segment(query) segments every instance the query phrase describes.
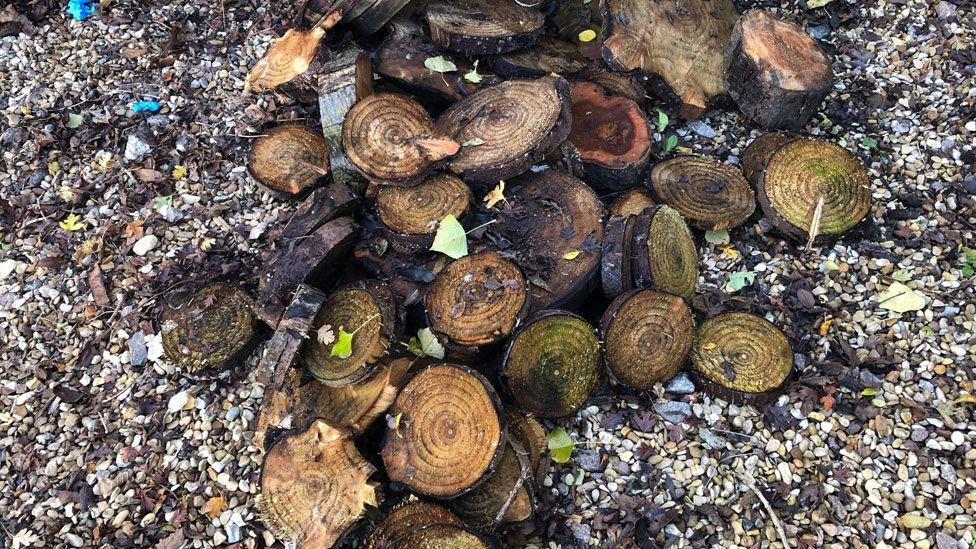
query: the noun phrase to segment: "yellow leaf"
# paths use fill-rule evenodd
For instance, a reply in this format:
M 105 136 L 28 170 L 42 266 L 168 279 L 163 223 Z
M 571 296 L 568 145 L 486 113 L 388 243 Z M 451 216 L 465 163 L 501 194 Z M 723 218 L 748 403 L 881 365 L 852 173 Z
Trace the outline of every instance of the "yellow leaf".
M 60 168 L 59 163 L 56 161 L 51 161 L 48 165 L 48 169 L 49 175 L 53 176 L 57 175 L 58 172 L 59 174 Z
M 822 336 L 826 336 L 834 320 L 830 318 L 826 318 L 820 326 L 819 329 L 819 334 Z
M 491 208 L 500 201 L 504 201 L 507 205 L 507 200 L 503 193 L 505 188 L 505 183 L 502 179 L 496 187 L 483 198 L 487 208 Z
M 580 255 L 581 251 L 577 250 L 576 250 L 565 253 L 562 257 L 567 260 L 572 260 L 576 258 Z
M 216 518 L 220 516 L 223 511 L 227 510 L 227 504 L 223 497 L 218 496 L 209 499 L 204 505 L 203 512 L 212 518 Z
M 737 259 L 739 256 L 739 252 L 731 245 L 727 245 L 725 246 L 719 247 L 723 254 L 731 259 Z
M 186 176 L 187 172 L 187 168 L 182 165 L 174 165 L 172 172 L 172 178 L 178 181 L 182 179 Z
M 715 348 L 718 346 L 714 343 L 706 343 L 702 345 L 702 348 L 706 350 L 710 350 Z
M 70 231 L 76 231 L 84 229 L 85 224 L 79 222 L 81 218 L 77 215 L 71 212 L 63 221 L 59 222 L 59 226 L 63 229 Z
M 595 31 L 591 29 L 587 29 L 580 32 L 578 36 L 579 40 L 584 43 L 592 41 L 597 36 Z
M 976 396 L 969 393 L 962 393 L 954 399 L 954 403 L 965 403 L 976 404 Z

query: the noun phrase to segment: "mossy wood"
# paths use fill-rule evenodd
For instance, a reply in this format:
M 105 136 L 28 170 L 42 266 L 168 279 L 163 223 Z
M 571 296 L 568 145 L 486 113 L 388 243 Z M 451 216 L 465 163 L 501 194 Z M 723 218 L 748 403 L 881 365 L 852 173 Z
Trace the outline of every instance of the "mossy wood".
M 450 501 L 449 506 L 468 526 L 480 530 L 488 530 L 528 520 L 533 516 L 535 504 L 532 483 L 533 471 L 527 454 L 521 447 L 517 448 L 510 442 L 505 449 L 497 465 L 486 480 L 470 491 Z
M 672 208 L 663 205 L 646 210 L 636 218 L 630 251 L 634 283 L 637 288 L 652 288 L 675 294 L 688 300 L 692 297 L 698 282 L 699 270 L 697 248 L 686 223 L 680 214 Z
M 320 134 L 306 127 L 298 125 L 281 125 L 273 128 L 253 142 L 250 153 L 248 167 L 253 177 L 274 191 L 295 195 L 299 194 L 315 185 L 319 180 L 329 175 L 330 163 L 328 144 Z
M 545 19 L 541 12 L 507 0 L 435 0 L 427 5 L 426 18 L 432 40 L 446 49 L 468 55 L 500 54 L 526 48 L 533 45 L 542 38 Z
M 414 531 L 395 541 L 390 547 L 394 549 L 493 549 L 497 546 L 482 535 L 470 529 L 459 526 L 444 524 L 434 524 Z
M 790 134 L 777 132 L 771 132 L 760 135 L 745 148 L 741 156 L 741 166 L 744 176 L 753 188 L 758 188 L 761 175 L 773 153 L 781 146 L 798 138 Z
M 702 156 L 682 155 L 657 164 L 650 170 L 649 189 L 656 200 L 677 210 L 691 226 L 707 231 L 731 229 L 744 223 L 756 208 L 756 201 L 752 190 L 740 169 Z
M 395 546 L 396 541 L 409 535 L 416 531 L 429 526 L 441 524 L 464 527 L 463 521 L 446 508 L 433 503 L 421 500 L 417 500 L 397 506 L 377 525 L 371 533 L 367 544 L 367 549 L 388 549 Z
M 541 77 L 550 74 L 556 74 L 567 76 L 583 69 L 586 65 L 586 61 L 579 52 L 579 48 L 575 45 L 557 38 L 546 37 L 533 47 L 496 56 L 491 59 L 491 68 L 496 74 L 508 78 L 516 77 L 521 78 Z
M 417 24 L 408 19 L 397 18 L 390 24 L 390 33 L 380 46 L 376 53 L 377 62 L 376 71 L 381 75 L 425 96 L 434 95 L 443 100 L 452 101 L 460 100 L 477 89 L 479 85 L 465 80 L 464 75 L 471 71 L 472 67 L 462 59 L 449 56 L 442 48 L 431 41 L 423 32 Z M 446 56 L 455 63 L 457 70 L 448 72 L 438 72 L 426 67 L 426 59 Z

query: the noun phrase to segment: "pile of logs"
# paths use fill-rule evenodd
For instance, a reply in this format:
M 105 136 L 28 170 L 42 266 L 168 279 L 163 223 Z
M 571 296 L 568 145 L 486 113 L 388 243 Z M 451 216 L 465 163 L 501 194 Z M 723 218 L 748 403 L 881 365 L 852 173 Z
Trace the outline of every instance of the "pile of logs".
M 648 90 L 687 118 L 699 116 L 719 96 L 730 96 L 749 119 L 766 129 L 803 129 L 831 87 L 830 63 L 817 44 L 798 27 L 761 10 L 738 15 L 729 0 L 544 2 L 533 8 L 508 0 L 340 0 L 335 4 L 310 0 L 299 16 L 309 30 L 289 30 L 249 74 L 248 87 L 319 102 L 321 129 L 282 124 L 254 142 L 248 169 L 267 189 L 302 202 L 278 232 L 252 297 L 232 283 L 205 286 L 171 301 L 161 320 L 165 351 L 185 371 L 200 374 L 238 366 L 271 329 L 256 376 L 266 390 L 254 441 L 267 451 L 261 478 L 261 515 L 275 535 L 307 547 L 326 547 L 353 538 L 373 547 L 491 547 L 514 525 L 530 524 L 549 461 L 545 431 L 538 418 L 561 418 L 580 411 L 600 382 L 647 390 L 687 368 L 702 389 L 733 402 L 761 403 L 777 396 L 793 374 L 792 345 L 782 331 L 761 316 L 738 312 L 697 319 L 688 306 L 699 283 L 698 231 L 727 231 L 764 215 L 782 235 L 808 245 L 844 234 L 866 217 L 872 197 L 868 174 L 852 153 L 827 141 L 785 133 L 766 133 L 747 147 L 739 167 L 691 154 L 663 159 L 648 118 Z

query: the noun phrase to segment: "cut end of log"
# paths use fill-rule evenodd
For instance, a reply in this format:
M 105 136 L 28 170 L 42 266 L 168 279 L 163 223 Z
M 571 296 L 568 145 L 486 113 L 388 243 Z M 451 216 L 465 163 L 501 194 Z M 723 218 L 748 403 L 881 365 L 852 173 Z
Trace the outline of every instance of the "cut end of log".
M 250 173 L 259 181 L 273 190 L 296 195 L 313 186 L 321 177 L 328 176 L 330 165 L 328 144 L 320 134 L 304 126 L 292 125 L 282 125 L 274 128 L 255 140 L 252 146 L 248 166 Z
M 507 0 L 439 0 L 429 4 L 425 12 L 432 40 L 446 49 L 469 55 L 499 54 L 526 48 L 537 42 L 542 36 L 545 19 L 541 12 Z
M 686 155 L 667 160 L 654 166 L 650 173 L 649 186 L 652 193 L 657 200 L 677 210 L 693 227 L 704 230 L 726 230 L 744 223 L 756 208 L 753 191 L 739 169 L 705 157 Z

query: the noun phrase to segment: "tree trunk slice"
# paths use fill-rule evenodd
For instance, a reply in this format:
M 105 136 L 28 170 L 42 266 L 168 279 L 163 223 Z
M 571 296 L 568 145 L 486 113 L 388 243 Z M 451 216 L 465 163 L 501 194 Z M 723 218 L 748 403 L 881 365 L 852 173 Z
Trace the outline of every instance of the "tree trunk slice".
M 541 12 L 521 6 L 515 2 L 504 0 L 437 0 L 427 5 L 426 16 L 432 40 L 446 49 L 468 55 L 487 55 L 504 53 L 526 48 L 538 42 L 543 34 L 544 17 Z
M 604 38 L 603 34 L 604 24 L 599 1 L 590 1 L 585 3 L 581 0 L 565 1 L 560 0 L 549 18 L 557 30 L 559 36 L 575 45 L 583 56 L 589 59 L 596 60 L 601 59 L 601 47 Z M 595 38 L 588 42 L 580 42 L 579 37 L 580 33 L 591 29 L 595 34 Z
M 390 512 L 372 532 L 367 545 L 368 549 L 390 549 L 396 540 L 403 538 L 418 530 L 430 526 L 440 524 L 464 527 L 463 521 L 447 509 L 433 503 L 419 500 L 399 506 Z
M 259 344 L 259 327 L 251 298 L 238 288 L 227 284 L 216 283 L 176 297 L 168 303 L 161 313 L 160 326 L 163 349 L 167 359 L 183 372 L 197 376 L 203 376 L 229 369 L 242 363 Z
M 391 26 L 391 33 L 380 46 L 376 53 L 377 61 L 376 71 L 381 75 L 425 96 L 434 94 L 440 98 L 452 102 L 460 100 L 474 92 L 479 86 L 464 79 L 464 75 L 472 69 L 470 65 L 459 59 L 453 59 L 458 71 L 442 73 L 431 70 L 425 66 L 426 59 L 433 57 L 444 56 L 446 52 L 428 39 L 413 21 L 398 18 Z
M 770 132 L 761 135 L 755 139 L 746 147 L 741 156 L 741 166 L 744 176 L 753 188 L 758 188 L 762 173 L 769 160 L 779 147 L 798 138 L 789 134 L 774 132 Z
M 296 195 L 315 185 L 319 180 L 329 174 L 330 161 L 328 145 L 321 135 L 303 126 L 295 125 L 282 125 L 274 128 L 253 142 L 249 157 L 248 169 L 253 177 L 273 191 Z
M 754 10 L 745 14 L 736 22 L 726 52 L 728 66 L 727 79 L 729 94 L 748 118 L 766 129 L 801 129 L 808 123 L 832 88 L 834 79 L 829 59 L 816 41 L 799 26 L 780 20 L 765 10 Z
M 398 240 L 409 249 L 426 250 L 430 248 L 440 222 L 449 214 L 460 220 L 469 212 L 472 206 L 473 196 L 468 186 L 458 178 L 449 174 L 439 173 L 427 177 L 422 183 L 416 186 L 383 186 L 376 195 L 376 206 L 379 219 L 392 234 L 391 240 Z
M 407 183 L 416 180 L 430 169 L 433 163 L 455 153 L 459 144 L 446 140 L 440 140 L 435 134 L 432 120 L 424 108 L 409 96 L 389 93 L 378 93 L 364 98 L 349 111 L 343 124 L 342 141 L 343 149 L 351 162 L 366 176 L 375 180 Z
M 295 239 L 305 237 L 311 234 L 325 223 L 338 217 L 352 214 L 361 201 L 359 195 L 344 183 L 336 181 L 319 188 L 314 189 L 294 212 L 284 227 L 279 238 L 285 243 Z
M 382 456 L 390 480 L 404 485 L 418 493 L 437 498 L 454 498 L 473 489 L 485 480 L 498 463 L 506 444 L 505 422 L 500 413 L 500 402 L 491 385 L 478 372 L 462 366 L 441 364 L 429 367 L 416 374 L 396 398 L 390 416 L 399 419 L 395 429 L 388 426 Z
M 647 167 L 650 159 L 651 138 L 646 116 L 637 103 L 625 97 L 608 95 L 597 83 L 575 82 L 571 86 L 572 108 L 572 128 L 568 139 L 580 153 L 586 174 L 586 181 L 600 192 L 611 193 L 632 187 Z
M 350 217 L 341 217 L 325 223 L 306 238 L 292 240 L 287 247 L 282 248 L 259 277 L 258 316 L 271 326 L 277 326 L 278 322 L 293 294 L 300 284 L 305 283 L 318 287 L 325 287 L 337 268 L 337 262 L 346 257 L 357 237 L 360 228 Z
M 364 12 L 352 21 L 353 26 L 362 34 L 368 36 L 376 33 L 402 10 L 404 9 L 411 0 L 374 0 Z
M 691 300 L 698 282 L 699 272 L 697 248 L 685 221 L 678 212 L 667 206 L 659 206 L 638 216 L 631 246 L 631 256 L 635 285 L 639 288 L 652 288 L 677 295 Z
M 438 274 L 428 290 L 425 302 L 429 327 L 436 332 L 441 342 L 465 348 L 476 348 L 494 344 L 506 338 L 527 315 L 530 302 L 526 279 L 518 266 L 494 252 L 485 252 L 463 257 L 449 264 Z
M 326 65 L 318 80 L 320 118 L 324 136 L 329 146 L 333 180 L 348 185 L 355 190 L 363 190 L 365 183 L 361 175 L 349 161 L 342 149 L 342 124 L 349 110 L 361 99 L 373 93 L 373 74 L 372 63 L 368 55 L 360 49 L 353 47 L 340 53 Z
M 330 547 L 358 520 L 364 515 L 366 505 L 377 506 L 375 488 L 366 481 L 376 470 L 360 455 L 348 433 L 334 428 L 322 421 L 315 421 L 308 430 L 285 438 L 273 446 L 264 460 L 261 471 L 261 490 L 258 507 L 264 521 L 277 540 L 296 540 L 299 547 Z
M 394 549 L 492 549 L 496 546 L 475 531 L 458 526 L 447 524 L 435 524 L 414 531 L 397 540 L 390 547 Z
M 683 118 L 698 118 L 703 114 L 710 99 L 726 93 L 724 52 L 739 14 L 730 0 L 677 0 L 673 2 L 649 2 L 642 0 L 600 0 L 605 23 L 603 49 L 604 58 L 612 69 L 620 71 L 640 70 L 646 73 L 657 75 L 665 81 L 682 103 L 680 113 Z
M 389 286 L 376 280 L 362 280 L 340 289 L 328 298 L 316 316 L 312 328 L 316 333 L 320 330 L 331 331 L 334 337 L 338 338 L 340 329 L 353 334 L 351 354 L 345 358 L 331 354 L 334 342 L 322 344 L 316 336 L 309 339 L 303 349 L 303 362 L 313 376 L 327 385 L 334 387 L 340 387 L 360 381 L 373 374 L 382 358 L 396 345 L 402 332 L 402 319 L 397 302 Z
M 738 226 L 745 222 L 756 208 L 755 196 L 747 181 L 739 169 L 704 157 L 689 155 L 683 155 L 658 163 L 650 171 L 649 186 L 654 199 L 677 210 L 693 227 L 704 230 L 727 230 Z
M 644 210 L 657 204 L 647 189 L 643 187 L 635 187 L 619 194 L 609 206 L 609 215 L 612 217 L 622 217 L 630 215 L 637 215 L 643 212 Z
M 683 299 L 677 296 L 652 290 L 632 290 L 616 298 L 605 312 L 601 320 L 601 332 L 607 369 L 615 380 L 625 385 L 641 390 L 650 390 L 657 383 L 665 382 L 678 373 L 689 353 L 694 335 L 694 326 L 691 313 Z
M 604 233 L 603 227 L 604 207 L 595 193 L 581 181 L 564 173 L 552 169 L 532 174 L 513 182 L 513 190 L 508 199 L 508 208 L 502 210 L 495 218 L 496 222 L 488 227 L 486 236 L 498 243 L 503 253 L 510 256 L 534 282 L 531 286 L 533 311 L 559 307 L 571 308 L 580 303 L 594 286 L 600 266 L 600 254 Z
M 508 414 L 509 440 L 522 446 L 527 453 L 533 476 L 533 482 L 536 487 L 542 487 L 549 470 L 549 458 L 548 441 L 545 431 L 540 423 L 532 417 L 510 408 Z
M 571 128 L 569 84 L 561 77 L 548 76 L 533 80 L 514 80 L 483 88 L 448 108 L 437 120 L 437 130 L 461 144 L 480 139 L 481 145 L 463 147 L 449 162 L 451 170 L 462 175 L 465 180 L 494 183 L 501 179 L 508 179 L 525 172 L 530 166 L 541 161 L 565 140 Z
M 613 217 L 608 223 L 601 253 L 601 280 L 604 296 L 611 300 L 633 286 L 630 262 L 630 245 L 634 228 L 635 216 L 629 216 L 623 217 Z
M 509 392 L 520 408 L 538 417 L 549 418 L 563 417 L 576 412 L 585 404 L 596 383 L 600 365 L 600 346 L 596 332 L 590 324 L 576 314 L 557 310 L 548 310 L 539 313 L 527 321 L 512 338 L 504 354 L 501 374 Z
M 496 467 L 486 480 L 470 491 L 449 501 L 449 507 L 469 526 L 481 531 L 525 521 L 532 517 L 535 505 L 530 483 L 532 474 L 527 454 L 523 452 L 517 452 L 510 442 L 505 449 Z M 500 514 L 502 519 L 496 522 Z
M 575 45 L 556 38 L 545 37 L 534 47 L 497 56 L 491 59 L 492 70 L 497 74 L 506 78 L 533 78 L 555 73 L 564 76 L 580 71 L 586 66 L 586 62 Z
M 780 389 L 788 378 L 793 368 L 793 351 L 787 338 L 779 329 L 763 318 L 745 313 L 734 312 L 721 314 L 703 323 L 696 332 L 691 352 L 693 371 L 706 390 L 715 395 L 733 402 L 754 402 L 758 399 L 766 400 Z
M 628 98 L 643 108 L 648 102 L 647 92 L 642 81 L 636 76 L 632 74 L 615 72 L 608 69 L 604 63 L 600 62 L 591 64 L 572 76 L 572 81 L 589 82 L 599 85 L 611 94 Z
M 807 242 L 818 204 L 822 199 L 822 204 L 816 237 L 820 240 L 845 233 L 864 219 L 870 209 L 872 198 L 871 181 L 865 168 L 853 154 L 838 145 L 818 139 L 802 138 L 782 145 L 771 157 L 762 175 L 757 195 L 765 215 L 782 233 L 801 241 Z

